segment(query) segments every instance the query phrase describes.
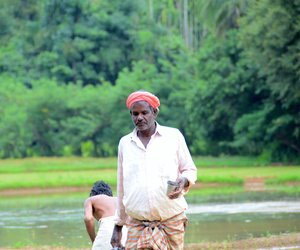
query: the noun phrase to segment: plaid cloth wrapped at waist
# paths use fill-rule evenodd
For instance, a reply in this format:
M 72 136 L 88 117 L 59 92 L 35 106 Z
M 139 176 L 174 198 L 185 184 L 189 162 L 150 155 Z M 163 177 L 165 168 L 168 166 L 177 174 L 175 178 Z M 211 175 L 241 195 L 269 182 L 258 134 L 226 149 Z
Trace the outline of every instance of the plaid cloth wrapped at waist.
M 187 219 L 186 214 L 182 213 L 163 221 L 142 221 L 131 218 L 127 225 L 129 228 L 126 245 L 126 249 L 131 249 L 133 245 L 136 245 L 136 249 L 144 248 L 148 248 L 156 250 L 169 250 L 169 239 L 172 238 L 172 242 L 176 241 L 176 235 L 182 235 L 184 232 Z M 178 237 L 178 240 L 182 241 L 182 237 Z M 178 244 L 182 244 L 179 241 Z

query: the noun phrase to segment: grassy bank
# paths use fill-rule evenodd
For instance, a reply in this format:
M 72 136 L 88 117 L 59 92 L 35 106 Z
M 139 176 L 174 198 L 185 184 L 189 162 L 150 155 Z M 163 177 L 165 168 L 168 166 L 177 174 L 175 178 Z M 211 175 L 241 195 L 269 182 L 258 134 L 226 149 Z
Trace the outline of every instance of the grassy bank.
M 14 173 L 37 172 L 64 171 L 98 170 L 101 169 L 117 169 L 117 158 L 113 157 L 107 158 L 94 158 L 72 157 L 39 157 L 37 158 L 13 159 L 4 159 L 0 160 L 0 173 Z M 266 166 L 270 163 L 254 157 L 237 157 L 233 156 L 213 157 L 203 157 L 197 156 L 193 158 L 195 163 L 197 167 L 243 167 Z
M 88 196 L 88 192 L 91 186 L 96 180 L 102 179 L 114 187 L 114 195 L 117 176 L 116 167 L 116 158 L 95 159 L 91 158 L 36 158 L 20 160 L 0 160 L 0 196 L 3 206 L 12 207 L 20 201 L 22 195 L 22 203 L 28 209 L 35 209 L 36 204 L 42 204 L 42 207 L 49 207 L 53 204 L 57 205 L 62 197 L 71 201 L 83 200 Z M 243 165 L 250 159 L 223 157 L 225 158 L 195 157 L 198 168 L 198 182 L 187 194 L 187 203 L 226 202 L 273 200 L 295 199 L 300 199 L 300 166 L 275 166 L 255 163 L 254 158 L 248 166 Z M 300 246 L 299 233 L 259 238 L 252 238 L 241 241 L 228 240 L 223 242 L 201 242 L 186 245 L 185 250 L 210 249 L 255 249 L 260 248 Z M 265 190 L 259 192 L 245 191 L 245 182 L 250 178 L 263 178 L 265 185 Z M 65 250 L 69 248 L 49 246 L 33 246 L 29 243 L 22 243 L 13 247 L 26 250 L 49 249 Z M 9 189 L 15 189 L 16 193 L 8 197 L 2 194 Z M 36 196 L 29 192 L 34 188 L 43 190 Z M 58 194 L 59 190 L 72 192 L 72 195 Z M 82 188 L 78 191 L 71 190 L 71 187 Z M 51 188 L 58 189 L 52 193 L 48 192 Z M 57 198 L 49 200 L 49 194 Z M 28 190 L 28 196 L 24 194 L 24 189 Z M 200 166 L 199 162 L 207 162 Z
M 18 173 L 41 172 L 46 172 L 69 171 L 95 170 L 104 169 L 117 169 L 117 159 L 112 157 L 110 158 L 93 158 L 71 157 L 39 157 L 37 158 L 13 159 L 5 159 L 0 160 L 0 174 L 5 173 Z
M 107 182 L 111 185 L 116 185 L 116 177 L 117 172 L 116 169 L 100 169 L 98 170 L 64 171 L 34 172 L 8 173 L 0 174 L 0 189 L 21 188 L 29 188 L 38 187 L 43 188 L 47 187 L 80 186 L 89 186 L 97 180 L 101 179 Z M 215 183 L 237 185 L 242 185 L 247 178 L 254 177 L 261 177 L 266 179 L 271 184 L 280 184 L 290 182 L 296 182 L 300 181 L 300 174 L 299 167 L 252 167 L 244 168 L 232 167 L 198 168 L 198 182 L 207 183 Z
M 199 243 L 185 244 L 184 250 L 197 250 L 208 249 L 215 250 L 213 249 L 224 250 L 229 250 L 233 249 L 237 250 L 244 249 L 260 249 L 264 248 L 273 249 L 300 249 L 300 233 L 291 233 L 293 234 L 279 235 L 274 235 L 267 237 L 256 238 L 252 238 L 244 240 L 234 241 L 229 241 L 217 243 L 218 242 L 205 242 Z M 8 248 L 2 247 L 0 250 L 16 249 L 31 250 L 73 250 L 74 248 L 61 247 L 47 246 L 27 246 L 29 247 L 21 246 L 23 247 Z M 88 250 L 91 248 L 79 248 L 82 250 Z
M 224 250 L 229 250 L 234 249 L 236 250 L 247 249 L 300 249 L 300 233 L 292 233 L 294 234 L 278 235 L 274 235 L 267 237 L 256 238 L 252 238 L 244 240 L 234 241 L 230 241 L 218 243 L 212 242 L 207 242 L 191 244 L 186 245 L 184 249 L 187 250 L 197 250 L 208 249 L 215 250 L 213 249 Z
M 0 190 L 24 188 L 72 187 L 79 187 L 90 186 L 97 180 L 101 179 L 107 182 L 112 186 L 116 186 L 116 158 L 80 158 L 72 157 L 70 158 L 31 158 L 20 160 L 21 159 L 0 160 Z M 273 186 L 278 186 L 283 184 L 292 182 L 297 184 L 300 180 L 300 166 L 272 166 L 264 165 L 263 162 L 247 157 L 225 157 L 221 158 L 203 157 L 194 157 L 198 168 L 198 183 L 203 183 L 205 184 L 214 183 L 222 185 L 231 185 L 241 187 L 248 178 L 264 178 L 266 183 Z M 248 163 L 248 168 L 244 165 Z

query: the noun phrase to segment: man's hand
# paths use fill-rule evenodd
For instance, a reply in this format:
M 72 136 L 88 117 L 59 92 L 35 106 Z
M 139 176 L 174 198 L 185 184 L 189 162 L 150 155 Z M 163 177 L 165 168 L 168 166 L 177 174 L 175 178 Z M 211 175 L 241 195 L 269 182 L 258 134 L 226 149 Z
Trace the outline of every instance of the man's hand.
M 179 186 L 175 188 L 175 190 L 169 193 L 168 196 L 171 199 L 175 199 L 179 197 L 182 193 L 182 192 L 184 189 L 184 188 L 189 186 L 189 182 L 187 178 L 185 177 L 179 177 L 176 181 L 178 185 Z
M 115 225 L 112 236 L 111 240 L 111 244 L 113 248 L 115 247 L 119 247 L 122 248 L 121 242 L 122 236 L 122 227 L 124 226 L 121 226 Z

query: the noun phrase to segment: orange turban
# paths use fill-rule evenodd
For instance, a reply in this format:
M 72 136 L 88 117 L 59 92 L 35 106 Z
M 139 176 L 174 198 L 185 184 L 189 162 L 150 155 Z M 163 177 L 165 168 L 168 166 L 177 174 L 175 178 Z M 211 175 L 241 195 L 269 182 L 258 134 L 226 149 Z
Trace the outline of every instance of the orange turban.
M 160 102 L 158 98 L 159 97 L 157 97 L 151 93 L 146 91 L 138 91 L 131 93 L 128 97 L 126 101 L 126 105 L 129 110 L 133 104 L 134 103 L 140 101 L 146 101 L 151 106 L 156 109 L 157 108 L 160 106 Z

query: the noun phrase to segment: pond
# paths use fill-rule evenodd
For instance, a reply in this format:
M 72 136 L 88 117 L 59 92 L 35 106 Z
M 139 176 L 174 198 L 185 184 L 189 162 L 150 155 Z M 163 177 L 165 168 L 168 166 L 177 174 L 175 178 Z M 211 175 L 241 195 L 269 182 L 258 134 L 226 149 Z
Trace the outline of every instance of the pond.
M 80 193 L 74 193 L 72 194 L 67 194 L 27 197 L 1 197 L 0 202 L 0 247 L 21 247 L 26 245 L 37 246 L 43 245 L 60 246 L 64 246 L 77 248 L 90 246 L 90 242 L 83 221 L 83 204 L 86 194 Z M 230 199 L 227 202 L 223 200 L 222 203 L 210 202 L 195 204 L 190 204 L 187 214 L 189 219 L 189 223 L 185 239 L 186 243 L 194 243 L 204 241 L 221 241 L 233 239 L 242 239 L 254 236 L 264 236 L 272 234 L 277 234 L 293 232 L 300 232 L 300 199 L 289 200 L 267 201 L 251 201 L 235 202 Z

